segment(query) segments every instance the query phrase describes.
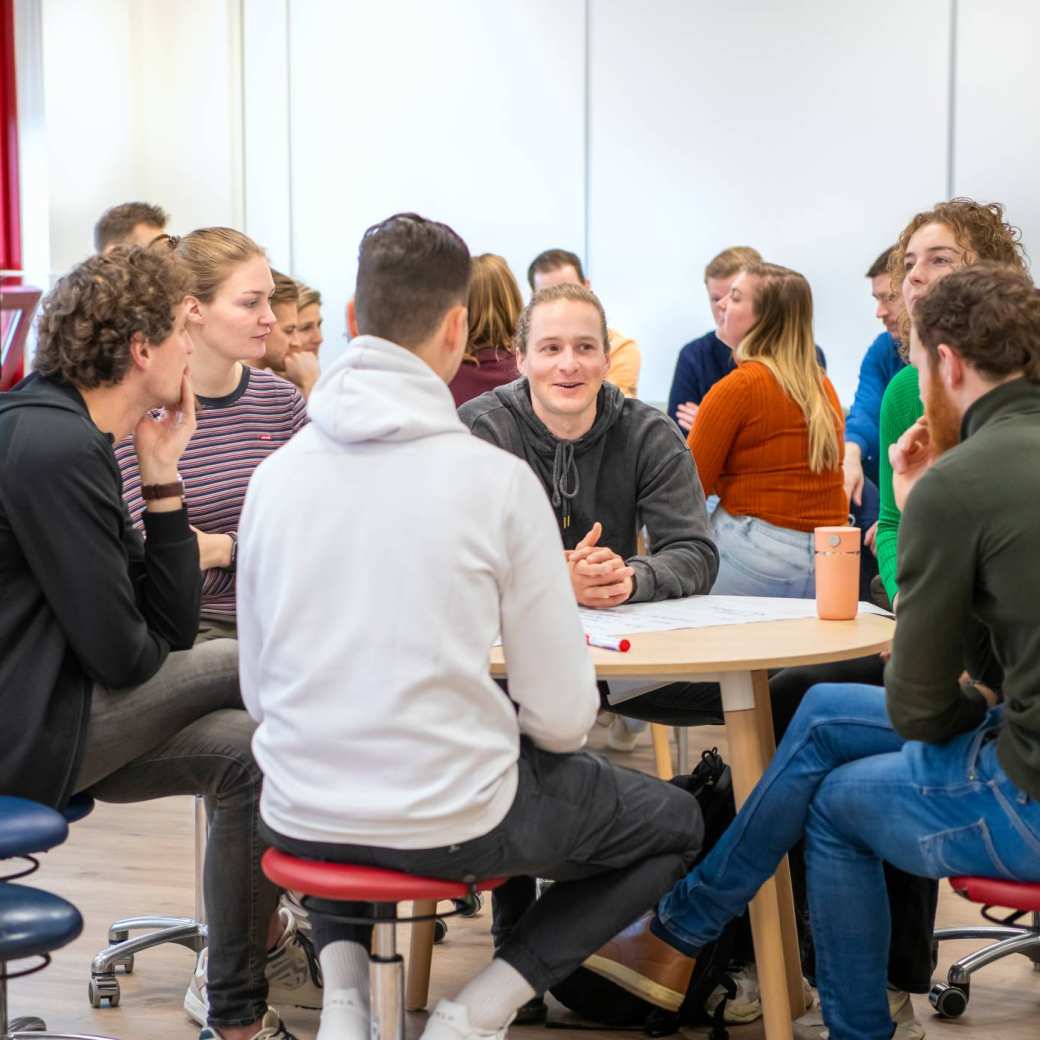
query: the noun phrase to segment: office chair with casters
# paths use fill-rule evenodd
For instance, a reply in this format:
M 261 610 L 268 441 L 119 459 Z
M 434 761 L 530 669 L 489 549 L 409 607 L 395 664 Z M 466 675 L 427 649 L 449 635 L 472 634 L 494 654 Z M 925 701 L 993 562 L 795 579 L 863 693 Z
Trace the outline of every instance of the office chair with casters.
M 970 995 L 970 978 L 974 972 L 1010 954 L 1023 954 L 1031 960 L 1035 971 L 1040 971 L 1040 883 L 1030 883 L 975 877 L 953 877 L 950 882 L 955 891 L 966 899 L 982 905 L 982 914 L 993 926 L 956 927 L 938 930 L 934 934 L 936 949 L 939 941 L 950 939 L 991 939 L 990 944 L 959 960 L 950 967 L 946 982 L 934 985 L 928 999 L 941 1017 L 958 1018 L 966 1009 Z M 1010 912 L 1006 917 L 994 917 L 991 912 L 993 907 L 1007 908 Z M 1019 923 L 1027 917 L 1029 924 Z
M 208 939 L 204 902 L 203 875 L 207 834 L 207 823 L 203 799 L 196 796 L 194 808 L 195 842 L 195 904 L 193 917 L 142 916 L 118 920 L 109 927 L 108 945 L 92 959 L 88 994 L 92 1007 L 99 1008 L 105 1003 L 115 1008 L 120 1003 L 120 989 L 117 973 L 130 974 L 134 971 L 136 954 L 168 943 L 178 944 L 190 950 L 198 957 L 207 945 Z M 145 931 L 132 937 L 131 932 Z

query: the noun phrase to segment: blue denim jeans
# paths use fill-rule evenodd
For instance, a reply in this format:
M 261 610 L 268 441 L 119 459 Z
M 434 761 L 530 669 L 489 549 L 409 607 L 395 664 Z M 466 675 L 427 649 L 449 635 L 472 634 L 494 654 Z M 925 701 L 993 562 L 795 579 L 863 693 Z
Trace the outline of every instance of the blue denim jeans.
M 711 522 L 720 559 L 718 575 L 712 590 L 712 594 L 803 598 L 813 598 L 815 593 L 813 534 L 780 527 L 751 516 L 732 516 L 720 505 L 712 515 Z
M 939 746 L 903 741 L 888 724 L 882 687 L 821 684 L 810 689 L 763 777 L 723 837 L 705 859 L 660 901 L 653 930 L 677 948 L 691 954 L 718 936 L 729 920 L 738 915 L 803 831 L 805 835 L 811 921 L 816 945 L 817 978 L 825 1022 L 833 1040 L 887 1040 L 894 1033 L 885 994 L 890 928 L 882 860 L 916 875 L 938 878 L 962 873 L 1040 882 L 1040 804 L 1013 786 L 997 762 L 995 740 L 1002 712 L 994 709 L 980 727 Z

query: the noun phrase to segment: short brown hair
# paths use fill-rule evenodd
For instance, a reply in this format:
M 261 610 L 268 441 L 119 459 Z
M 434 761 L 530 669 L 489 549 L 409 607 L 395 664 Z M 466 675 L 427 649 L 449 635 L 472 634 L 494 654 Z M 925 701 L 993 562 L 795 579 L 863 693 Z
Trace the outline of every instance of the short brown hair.
M 704 280 L 730 277 L 752 265 L 762 263 L 762 256 L 755 248 L 746 246 L 734 246 L 725 249 L 714 257 L 705 267 Z
M 139 224 L 143 224 L 155 227 L 159 233 L 163 231 L 169 219 L 168 214 L 159 206 L 143 202 L 129 202 L 112 207 L 105 211 L 94 226 L 94 242 L 96 252 L 101 253 L 112 244 L 122 244 Z
M 482 254 L 472 258 L 468 300 L 468 315 L 469 329 L 465 356 L 472 359 L 478 351 L 491 347 L 511 351 L 518 317 L 523 307 L 523 302 L 519 287 L 505 259 L 495 254 Z
M 299 306 L 300 310 L 313 305 L 322 306 L 322 301 L 321 293 L 317 290 L 298 282 L 299 290 Z
M 33 368 L 42 375 L 59 377 L 79 387 L 90 389 L 122 382 L 130 367 L 130 343 L 135 334 L 141 334 L 148 343 L 159 344 L 169 336 L 174 324 L 174 310 L 184 299 L 189 289 L 184 271 L 170 258 L 145 249 L 120 247 L 106 255 L 94 255 L 65 274 L 43 300 L 38 327 L 38 344 Z
M 413 213 L 398 213 L 367 229 L 360 244 L 355 299 L 355 309 L 359 334 L 377 336 L 407 348 L 415 348 L 434 333 L 448 311 L 454 306 L 465 305 L 470 275 L 470 254 L 462 238 L 451 227 Z
M 553 248 L 541 252 L 530 264 L 527 273 L 527 279 L 531 290 L 535 289 L 534 277 L 536 273 L 547 273 L 568 266 L 574 267 L 580 282 L 584 283 L 585 276 L 580 258 L 575 253 L 559 248 Z
M 983 262 L 954 272 L 933 284 L 915 307 L 914 326 L 933 363 L 937 360 L 940 343 L 949 346 L 985 378 L 1000 380 L 1021 371 L 1030 382 L 1040 383 L 1040 295 L 1031 278 L 1020 269 L 990 262 Z
M 299 306 L 300 296 L 300 288 L 298 283 L 290 277 L 272 268 L 271 273 L 275 288 L 269 299 L 271 306 L 289 303 Z
M 866 273 L 866 277 L 870 279 L 889 274 L 889 266 L 892 254 L 897 246 L 893 245 L 884 250 L 874 261 Z
M 609 351 L 609 336 L 605 312 L 602 303 L 594 293 L 583 285 L 564 283 L 537 290 L 519 315 L 514 338 L 514 350 L 521 355 L 526 355 L 533 311 L 540 305 L 552 303 L 564 300 L 587 303 L 593 306 L 599 313 L 604 352 Z

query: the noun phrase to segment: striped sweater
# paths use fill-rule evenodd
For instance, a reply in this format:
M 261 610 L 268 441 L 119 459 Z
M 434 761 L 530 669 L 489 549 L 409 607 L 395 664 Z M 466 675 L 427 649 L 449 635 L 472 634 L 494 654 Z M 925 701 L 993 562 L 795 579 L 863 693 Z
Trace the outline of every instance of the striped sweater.
M 185 485 L 185 501 L 192 525 L 208 533 L 236 533 L 249 480 L 259 463 L 290 439 L 306 422 L 306 404 L 294 385 L 268 371 L 244 366 L 239 386 L 230 394 L 221 398 L 198 398 L 197 429 L 177 466 Z M 203 573 L 202 614 L 225 619 L 235 619 L 235 575 L 215 567 Z M 144 503 L 140 494 L 141 480 L 132 437 L 120 442 L 115 453 L 123 479 L 123 496 L 135 525 L 143 531 Z
M 764 364 L 748 361 L 714 385 L 704 398 L 688 439 L 706 494 L 718 494 L 723 507 L 733 516 L 753 516 L 780 527 L 808 532 L 817 527 L 848 523 L 848 506 L 841 465 L 819 473 L 810 471 L 808 427 L 801 408 L 785 393 L 771 371 Z M 834 409 L 839 441 L 838 459 L 842 458 L 844 421 L 839 400 L 827 376 L 823 377 L 824 389 Z

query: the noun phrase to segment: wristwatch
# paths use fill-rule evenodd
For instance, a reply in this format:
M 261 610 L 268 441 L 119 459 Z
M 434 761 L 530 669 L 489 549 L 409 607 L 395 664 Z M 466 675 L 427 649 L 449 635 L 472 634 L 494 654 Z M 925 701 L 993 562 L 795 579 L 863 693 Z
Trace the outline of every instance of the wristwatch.
M 141 497 L 145 501 L 177 497 L 183 497 L 184 491 L 184 482 L 179 476 L 176 481 L 163 484 L 145 484 L 141 486 Z
M 227 572 L 232 574 L 236 572 L 237 568 L 238 539 L 236 532 L 227 532 L 231 540 L 231 546 L 229 564 L 223 569 Z

